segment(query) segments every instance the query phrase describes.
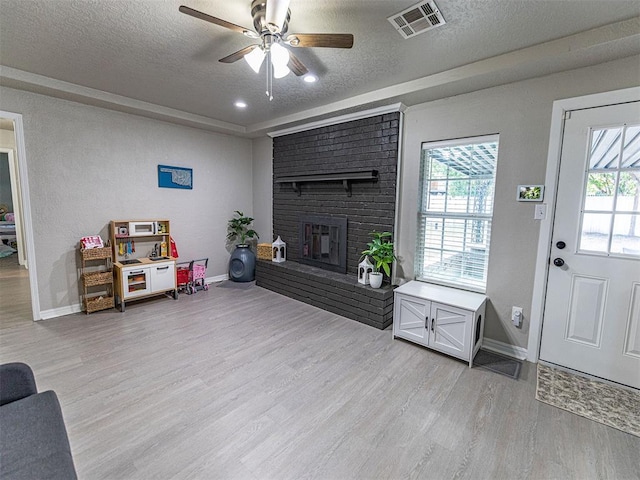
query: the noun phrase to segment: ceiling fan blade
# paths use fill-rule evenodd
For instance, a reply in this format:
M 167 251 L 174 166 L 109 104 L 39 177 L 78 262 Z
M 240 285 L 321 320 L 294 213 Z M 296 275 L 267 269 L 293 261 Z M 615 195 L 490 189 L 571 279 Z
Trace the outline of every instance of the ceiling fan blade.
M 290 51 L 289 54 L 289 61 L 287 65 L 290 70 L 297 76 L 302 76 L 309 72 L 304 64 Z
M 340 48 L 351 48 L 354 42 L 354 38 L 352 34 L 291 34 L 286 39 L 286 43 L 294 47 L 317 47 Z
M 265 20 L 267 24 L 267 28 L 273 33 L 279 33 L 282 29 L 287 16 L 290 0 L 267 0 L 266 5 Z
M 257 37 L 257 35 L 251 30 L 226 21 L 191 8 L 183 5 L 178 8 L 180 12 L 205 21 L 212 23 L 237 32 L 242 33 L 249 36 Z
M 223 58 L 219 60 L 219 62 L 226 63 L 233 63 L 241 59 L 246 55 L 253 51 L 253 50 L 260 45 L 251 45 L 244 48 Z

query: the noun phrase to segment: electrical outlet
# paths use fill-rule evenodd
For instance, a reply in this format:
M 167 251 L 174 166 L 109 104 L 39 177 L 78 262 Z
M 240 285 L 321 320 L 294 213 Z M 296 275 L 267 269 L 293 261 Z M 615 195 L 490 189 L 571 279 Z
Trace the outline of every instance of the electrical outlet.
M 513 325 L 519 328 L 521 327 L 523 318 L 523 311 L 522 307 L 518 307 L 514 306 L 512 308 L 512 313 L 511 318 Z

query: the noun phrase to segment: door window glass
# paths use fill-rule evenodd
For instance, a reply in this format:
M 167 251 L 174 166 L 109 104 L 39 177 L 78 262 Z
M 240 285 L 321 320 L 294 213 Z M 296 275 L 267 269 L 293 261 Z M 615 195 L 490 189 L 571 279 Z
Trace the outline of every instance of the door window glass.
M 592 130 L 590 138 L 589 158 L 581 217 L 581 233 L 579 243 L 579 251 L 640 257 L 640 180 L 640 125 L 625 125 L 623 126 Z

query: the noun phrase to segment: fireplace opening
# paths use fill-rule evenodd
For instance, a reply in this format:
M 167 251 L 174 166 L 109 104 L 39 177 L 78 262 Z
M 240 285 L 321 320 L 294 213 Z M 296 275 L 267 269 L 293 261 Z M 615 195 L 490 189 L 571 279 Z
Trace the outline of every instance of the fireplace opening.
M 346 259 L 347 241 L 347 218 L 336 216 L 305 216 L 300 219 L 299 234 L 300 262 L 340 273 L 346 273 L 347 269 Z

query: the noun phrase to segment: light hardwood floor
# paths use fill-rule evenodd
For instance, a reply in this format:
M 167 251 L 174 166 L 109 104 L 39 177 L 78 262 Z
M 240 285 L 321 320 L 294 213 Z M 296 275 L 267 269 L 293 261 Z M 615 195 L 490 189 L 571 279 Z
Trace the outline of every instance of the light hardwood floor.
M 160 298 L 128 305 L 126 313 L 112 311 L 73 315 L 48 321 L 15 323 L 0 329 L 0 362 L 24 361 L 33 367 L 40 390 L 54 389 L 60 398 L 79 476 L 84 479 L 371 479 L 375 478 L 468 479 L 638 479 L 640 474 L 640 439 L 536 401 L 534 368 L 526 365 L 519 381 L 479 369 L 392 337 L 390 329 L 383 332 L 257 287 L 246 289 L 212 286 L 210 290 L 175 300 Z
M 30 289 L 28 271 L 23 267 L 18 264 L 18 257 L 16 253 L 7 257 L 0 258 L 0 328 L 4 328 L 22 324 L 29 322 L 33 319 L 31 307 Z

